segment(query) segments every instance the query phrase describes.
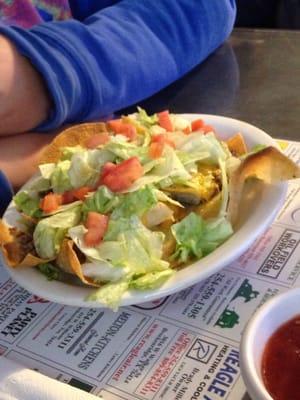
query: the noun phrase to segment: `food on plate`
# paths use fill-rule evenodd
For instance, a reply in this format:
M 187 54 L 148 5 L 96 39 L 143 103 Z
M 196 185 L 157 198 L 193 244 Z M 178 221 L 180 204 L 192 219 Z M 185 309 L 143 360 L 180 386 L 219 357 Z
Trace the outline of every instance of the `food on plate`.
M 216 132 L 200 118 L 190 121 L 181 116 L 164 111 L 150 116 L 141 108 L 137 113 L 104 123 L 82 124 L 69 128 L 56 137 L 46 150 L 39 166 L 39 172 L 14 198 L 14 205 L 21 218 L 13 228 L 2 221 L 0 225 L 0 244 L 7 263 L 11 268 L 35 267 L 48 278 L 95 287 L 95 291 L 88 298 L 116 309 L 125 292 L 130 289 L 141 290 L 156 289 L 179 270 L 212 252 L 232 235 L 236 226 L 242 191 L 246 180 L 253 177 L 270 183 L 300 177 L 299 167 L 275 148 L 262 146 L 248 150 L 242 135 L 238 133 L 226 141 L 222 139 L 222 132 Z
M 260 151 L 249 154 L 243 161 L 238 168 L 235 169 L 231 174 L 229 183 L 230 187 L 230 201 L 228 207 L 228 217 L 233 224 L 237 221 L 239 206 L 245 182 L 249 178 L 254 177 L 268 184 L 274 184 L 280 182 L 300 177 L 299 176 L 299 167 L 282 153 L 273 147 L 267 147 L 265 148 L 261 148 Z
M 262 376 L 265 385 L 272 398 L 280 400 L 291 399 L 296 399 L 300 398 L 299 380 L 300 368 L 299 358 L 300 348 L 300 315 L 297 316 L 285 323 L 276 330 L 268 340 L 262 358 Z

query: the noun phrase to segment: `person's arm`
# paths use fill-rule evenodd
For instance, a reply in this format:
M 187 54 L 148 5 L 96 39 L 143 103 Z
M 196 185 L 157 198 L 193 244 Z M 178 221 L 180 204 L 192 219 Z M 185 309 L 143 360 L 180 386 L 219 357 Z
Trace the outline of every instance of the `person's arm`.
M 53 106 L 48 120 L 39 128 L 43 130 L 52 129 L 66 122 L 71 123 L 97 119 L 148 97 L 182 76 L 203 60 L 221 44 L 231 32 L 235 16 L 235 0 L 142 0 L 123 0 L 94 14 L 82 22 L 71 20 L 57 23 L 53 22 L 36 26 L 28 31 L 17 28 L 0 27 L 0 31 L 14 42 L 21 54 L 27 57 L 44 78 L 53 101 Z
M 3 36 L 0 36 L 0 134 L 13 134 L 30 130 L 35 126 L 47 119 L 51 106 L 49 93 L 41 76 L 38 72 L 31 64 L 28 59 L 20 54 L 12 42 Z
M 6 181 L 10 182 L 9 186 L 10 186 L 17 190 L 36 172 L 40 157 L 45 148 L 51 141 L 58 132 L 54 132 L 52 133 L 43 134 L 37 133 L 28 133 L 21 135 L 13 135 L 0 138 L 0 170 L 6 175 Z M 0 181 L 0 193 L 2 198 L 2 191 L 7 194 L 7 186 L 3 177 Z

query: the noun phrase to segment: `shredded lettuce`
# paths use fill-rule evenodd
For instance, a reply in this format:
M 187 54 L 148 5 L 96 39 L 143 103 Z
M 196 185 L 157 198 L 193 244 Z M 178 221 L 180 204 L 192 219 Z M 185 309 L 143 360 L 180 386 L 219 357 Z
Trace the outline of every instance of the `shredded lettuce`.
M 211 221 L 206 221 L 200 216 L 193 212 L 179 222 L 173 225 L 171 229 L 177 243 L 175 252 L 173 257 L 176 258 L 185 263 L 190 259 L 195 257 L 199 259 L 210 253 L 232 235 L 233 231 L 232 227 L 229 221 L 222 217 L 216 219 Z
M 34 193 L 25 190 L 21 192 L 20 192 L 15 195 L 13 199 L 16 205 L 17 209 L 24 213 L 25 214 L 32 217 L 39 218 L 42 216 L 42 212 L 40 208 L 39 209 L 40 198 Z
M 125 218 L 129 217 L 133 215 L 142 216 L 143 214 L 157 203 L 157 199 L 155 193 L 155 192 L 151 186 L 146 186 L 138 191 L 127 194 L 120 197 L 120 204 L 114 210 L 110 218 L 116 219 L 120 218 Z
M 171 119 L 174 131 L 181 131 L 191 126 L 191 125 L 190 121 L 186 119 L 179 115 L 175 114 L 170 114 L 170 119 Z
M 139 147 L 132 143 L 128 142 L 126 137 L 122 135 L 117 135 L 112 137 L 110 142 L 106 144 L 105 149 L 113 154 L 121 160 L 125 160 L 132 157 L 137 157 L 140 161 L 143 164 L 149 160 L 148 153 L 148 147 Z
M 158 118 L 156 114 L 154 114 L 150 116 L 147 114 L 145 110 L 139 107 L 137 107 L 138 111 L 136 114 L 136 117 L 137 121 L 147 128 L 148 128 L 158 123 Z
M 57 267 L 50 263 L 45 263 L 37 266 L 37 267 L 41 273 L 47 277 L 47 280 L 51 281 L 53 280 L 57 280 L 60 278 L 61 274 L 61 270 Z
M 51 186 L 50 180 L 49 179 L 45 179 L 43 176 L 39 175 L 37 176 L 36 176 L 27 188 L 28 188 L 28 191 L 37 193 L 44 192 L 50 190 Z
M 75 243 L 82 253 L 86 255 L 87 259 L 92 262 L 95 261 L 99 261 L 107 263 L 111 265 L 117 266 L 121 265 L 124 261 L 124 254 L 123 256 L 124 248 L 124 244 L 121 240 L 117 240 L 103 241 L 97 246 L 91 247 L 86 245 L 84 240 L 84 236 L 87 230 L 83 225 L 79 225 L 69 229 L 68 234 Z
M 177 156 L 175 150 L 169 146 L 165 146 L 163 156 L 159 160 L 159 162 L 156 162 L 151 170 L 136 181 L 134 183 L 128 190 L 128 192 L 139 190 L 143 187 L 148 184 L 154 183 L 158 183 L 164 180 L 168 179 L 168 185 L 170 185 L 181 180 L 185 181 L 191 178 L 191 176 L 187 171 Z
M 39 169 L 42 177 L 47 180 L 50 180 L 52 174 L 55 169 L 56 164 L 54 163 L 45 163 L 47 164 L 43 164 L 39 165 Z
M 130 282 L 130 288 L 134 289 L 143 290 L 150 290 L 155 289 L 159 287 L 168 279 L 175 273 L 175 271 L 171 269 L 166 269 L 168 270 L 160 271 L 154 271 L 133 279 Z
M 74 241 L 80 250 L 87 256 L 89 260 L 94 260 L 103 261 L 118 267 L 125 268 L 127 275 L 142 274 L 156 270 L 163 270 L 168 268 L 169 264 L 165 261 L 161 259 L 164 234 L 160 232 L 153 232 L 145 227 L 136 215 L 128 218 L 120 218 L 117 220 L 110 219 L 109 225 L 103 241 L 97 246 L 93 247 L 87 247 L 84 243 L 84 234 L 86 230 L 83 225 L 77 226 L 69 230 L 68 234 Z
M 67 160 L 57 163 L 50 177 L 51 186 L 54 192 L 58 193 L 62 193 L 71 189 L 72 189 L 72 186 L 68 172 L 71 164 L 72 163 L 68 160 Z
M 159 287 L 168 279 L 174 274 L 174 270 L 169 269 L 162 271 L 156 271 L 150 272 L 144 275 L 136 277 L 132 279 L 128 278 L 124 278 L 116 282 L 112 282 L 108 283 L 96 290 L 85 299 L 88 301 L 98 301 L 104 304 L 109 307 L 115 311 L 117 310 L 120 304 L 122 298 L 125 293 L 128 289 L 145 290 L 151 290 L 155 289 Z
M 105 240 L 112 238 L 125 244 L 125 262 L 127 266 L 133 274 L 143 274 L 155 270 L 163 270 L 168 268 L 169 263 L 161 259 L 163 246 L 164 236 L 163 232 L 153 232 L 147 229 L 136 216 L 133 216 L 128 219 L 121 218 L 117 221 L 111 220 L 109 224 L 108 232 L 105 236 Z
M 69 147 L 68 146 L 63 148 L 62 151 L 62 155 L 61 160 L 71 160 L 74 154 L 81 152 L 87 151 L 86 150 L 86 149 L 79 145 L 75 146 Z
M 102 214 L 106 214 L 110 212 L 118 205 L 120 201 L 119 196 L 110 191 L 106 186 L 100 186 L 96 192 L 86 198 L 83 204 L 82 210 L 84 219 L 85 219 L 86 215 L 89 211 L 94 211 Z
M 100 171 L 102 166 L 107 162 L 113 162 L 116 158 L 114 154 L 109 151 L 105 149 L 96 149 L 94 150 L 88 150 L 84 152 L 78 152 L 73 155 L 71 161 L 71 165 L 68 173 L 70 178 L 71 185 L 75 188 L 78 188 L 84 186 L 94 186 L 99 178 Z
M 184 141 L 177 147 L 181 152 L 181 158 L 185 157 L 184 156 L 183 152 L 187 153 L 191 161 L 200 161 L 211 162 L 217 164 L 219 159 L 226 160 L 230 155 L 230 154 L 217 138 L 211 133 L 204 135 L 202 135 L 197 132 L 185 136 Z M 186 162 L 186 160 L 183 161 Z
M 81 206 L 78 205 L 71 208 L 64 212 L 59 213 L 43 219 L 38 222 L 34 231 L 33 236 L 34 243 L 37 253 L 41 258 L 48 259 L 54 259 L 58 253 L 62 242 L 69 228 L 78 224 L 80 220 L 81 216 Z
M 86 299 L 88 301 L 95 301 L 100 302 L 110 308 L 114 311 L 117 311 L 118 307 L 123 296 L 127 290 L 129 286 L 128 280 L 121 281 L 109 283 L 106 284 L 97 290 L 91 293 Z
M 114 282 L 118 281 L 127 275 L 128 270 L 127 272 L 126 268 L 118 267 L 111 264 L 102 260 L 92 260 L 82 264 L 82 269 L 84 276 L 92 278 L 96 282 L 103 283 L 110 282 Z

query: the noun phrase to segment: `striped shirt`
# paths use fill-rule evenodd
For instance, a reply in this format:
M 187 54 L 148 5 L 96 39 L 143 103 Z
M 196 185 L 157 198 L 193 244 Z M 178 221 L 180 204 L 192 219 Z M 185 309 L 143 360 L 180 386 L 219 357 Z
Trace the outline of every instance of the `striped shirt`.
M 68 0 L 0 0 L 0 21 L 8 25 L 13 25 L 25 28 L 29 28 L 44 21 L 63 20 L 70 18 L 71 14 Z

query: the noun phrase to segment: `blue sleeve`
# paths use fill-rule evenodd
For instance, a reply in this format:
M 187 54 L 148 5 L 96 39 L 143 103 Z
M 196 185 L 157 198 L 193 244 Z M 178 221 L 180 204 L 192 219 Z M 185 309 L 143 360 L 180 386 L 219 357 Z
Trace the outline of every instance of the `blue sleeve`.
M 16 27 L 0 27 L 1 31 L 15 42 L 21 53 L 30 59 L 35 66 L 41 73 L 45 80 L 53 99 L 53 109 L 49 118 L 39 129 L 44 130 L 54 129 L 65 122 L 72 123 L 98 119 L 113 112 L 126 107 L 148 97 L 182 76 L 202 61 L 222 43 L 230 35 L 235 17 L 235 0 L 124 0 L 112 6 L 96 12 L 82 22 L 74 20 L 41 24 L 27 31 Z
M 100 10 L 113 5 L 119 2 L 121 0 L 96 0 L 98 1 L 92 0 L 69 0 L 69 4 L 74 18 L 81 21 Z
M 12 198 L 13 193 L 9 182 L 3 172 L 0 169 L 0 216 L 1 216 L 7 207 Z

